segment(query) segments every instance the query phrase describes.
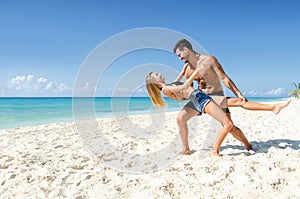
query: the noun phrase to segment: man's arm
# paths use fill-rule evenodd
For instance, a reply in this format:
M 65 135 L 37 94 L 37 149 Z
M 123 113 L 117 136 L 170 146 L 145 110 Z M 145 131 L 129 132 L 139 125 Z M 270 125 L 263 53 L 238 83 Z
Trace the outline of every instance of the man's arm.
M 237 97 L 242 99 L 246 101 L 246 99 L 242 94 L 234 83 L 225 73 L 221 65 L 218 61 L 214 56 L 212 56 L 210 57 L 211 65 L 218 76 L 222 81 L 226 87 L 228 87 Z
M 171 91 L 172 92 L 174 93 L 182 91 L 186 89 L 191 86 L 191 84 L 196 76 L 198 75 L 199 71 L 198 67 L 192 74 L 182 85 L 172 86 L 164 86 L 162 89 L 163 93 L 167 95 L 168 96 L 169 96 Z
M 175 82 L 180 82 L 185 75 L 186 70 L 188 66 L 188 63 L 186 63 L 183 68 L 181 72 L 176 79 Z

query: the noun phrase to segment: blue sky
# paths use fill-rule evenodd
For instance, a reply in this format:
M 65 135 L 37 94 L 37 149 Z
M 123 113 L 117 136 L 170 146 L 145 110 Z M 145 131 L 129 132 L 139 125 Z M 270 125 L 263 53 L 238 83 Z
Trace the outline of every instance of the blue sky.
M 293 82 L 300 82 L 300 58 L 299 54 L 300 38 L 300 1 L 223 1 L 219 0 L 205 1 L 160 1 L 156 0 L 148 1 L 129 0 L 125 1 L 85 1 L 81 0 L 67 1 L 30 1 L 12 1 L 0 1 L 0 78 L 0 96 L 72 96 L 73 86 L 81 65 L 95 47 L 112 36 L 131 29 L 147 27 L 158 27 L 173 30 L 184 34 L 192 38 L 204 47 L 207 52 L 217 57 L 229 76 L 246 96 L 287 96 L 288 91 L 293 90 Z M 141 52 L 124 55 L 114 63 L 118 69 L 113 66 L 104 73 L 96 90 L 96 96 L 109 96 L 120 78 L 138 65 L 154 62 L 167 65 L 179 72 L 183 63 L 173 54 L 156 51 L 146 50 Z M 120 92 L 126 90 L 125 85 L 117 85 Z M 146 95 L 145 90 L 141 89 L 138 95 Z M 172 81 L 173 75 L 167 75 L 167 81 Z M 144 79 L 145 74 L 140 74 L 140 78 Z M 227 90 L 226 95 L 233 95 Z

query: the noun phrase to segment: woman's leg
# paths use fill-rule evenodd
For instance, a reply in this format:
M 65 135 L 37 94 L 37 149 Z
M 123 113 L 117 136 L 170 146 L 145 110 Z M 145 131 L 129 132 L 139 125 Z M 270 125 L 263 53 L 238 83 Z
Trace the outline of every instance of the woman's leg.
M 212 154 L 214 156 L 220 156 L 219 152 L 220 148 L 220 147 L 226 136 L 231 130 L 233 128 L 233 124 L 229 116 L 223 112 L 221 108 L 212 101 L 205 106 L 204 111 L 220 122 L 222 123 L 223 127 L 220 131 L 217 137 L 216 144 L 215 142 L 214 148 Z
M 227 98 L 219 105 L 222 107 L 241 107 L 248 110 L 257 110 L 268 111 L 272 111 L 276 114 L 277 114 L 284 108 L 288 106 L 291 100 L 289 100 L 286 102 L 274 104 L 263 104 L 250 101 L 243 101 L 242 99 L 238 98 Z

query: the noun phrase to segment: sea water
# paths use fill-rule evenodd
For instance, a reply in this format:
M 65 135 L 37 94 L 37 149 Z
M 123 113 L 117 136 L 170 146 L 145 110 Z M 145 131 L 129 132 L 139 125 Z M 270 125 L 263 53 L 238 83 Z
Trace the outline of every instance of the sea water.
M 80 115 L 82 118 L 87 117 L 102 118 L 109 117 L 124 116 L 140 114 L 148 114 L 153 113 L 156 111 L 153 106 L 149 97 L 133 97 L 129 98 L 125 97 L 113 97 L 115 98 L 107 97 L 85 98 L 59 97 L 48 98 L 0 98 L 0 129 L 5 129 L 26 126 L 38 125 L 41 124 L 59 122 L 69 122 L 79 118 L 76 116 Z M 170 112 L 171 111 L 178 111 L 183 107 L 186 102 L 178 102 L 165 97 L 168 107 L 164 111 Z M 283 98 L 247 98 L 252 101 L 261 102 L 280 101 L 285 99 Z M 87 107 L 92 107 L 92 109 L 85 108 Z M 82 107 L 79 109 L 76 107 Z

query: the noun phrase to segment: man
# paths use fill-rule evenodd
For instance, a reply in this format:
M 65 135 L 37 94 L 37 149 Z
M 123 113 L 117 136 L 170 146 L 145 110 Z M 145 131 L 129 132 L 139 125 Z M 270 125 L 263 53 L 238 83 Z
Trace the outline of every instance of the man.
M 192 46 L 189 41 L 183 39 L 177 42 L 173 50 L 178 55 L 180 59 L 187 63 L 177 79 L 177 82 L 181 80 L 183 76 L 187 79 L 193 72 L 197 67 L 201 69 L 198 76 L 194 78 L 198 83 L 198 85 L 204 87 L 203 91 L 212 96 L 214 100 L 218 104 L 226 103 L 225 97 L 223 93 L 223 89 L 219 80 L 219 75 L 223 81 L 225 85 L 232 89 L 234 93 L 244 101 L 247 99 L 242 95 L 234 84 L 224 72 L 221 66 L 218 62 L 213 56 L 207 55 L 201 55 L 197 53 L 193 50 Z M 190 155 L 190 151 L 188 141 L 188 132 L 187 121 L 194 116 L 199 115 L 195 108 L 192 102 L 188 102 L 185 106 L 180 112 L 176 118 L 179 130 L 180 135 L 182 140 L 183 148 L 182 154 Z M 252 150 L 252 146 L 239 128 L 235 127 L 237 128 L 233 128 L 231 132 L 233 136 L 242 142 L 248 150 Z
M 289 101 L 278 104 L 261 104 L 249 101 L 245 98 L 233 82 L 225 73 L 221 65 L 215 57 L 207 54 L 199 54 L 193 50 L 191 43 L 184 38 L 176 43 L 173 50 L 178 56 L 182 60 L 186 63 L 182 71 L 176 81 L 181 81 L 182 77 L 188 78 L 196 68 L 200 69 L 199 74 L 193 79 L 198 82 L 198 86 L 207 94 L 211 96 L 216 103 L 227 113 L 230 114 L 228 107 L 233 107 L 238 106 L 250 110 L 265 110 L 272 111 L 277 114 L 291 102 Z M 188 132 L 187 121 L 192 117 L 198 114 L 192 102 L 190 102 L 185 105 L 176 118 L 183 145 L 183 154 L 190 154 L 190 151 L 188 141 Z M 247 150 L 252 150 L 252 145 L 248 141 L 240 129 L 236 127 L 231 130 L 232 135 L 243 143 Z M 224 96 L 223 88 L 222 88 L 220 80 L 238 97 L 236 98 L 232 98 Z

